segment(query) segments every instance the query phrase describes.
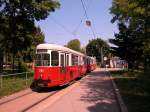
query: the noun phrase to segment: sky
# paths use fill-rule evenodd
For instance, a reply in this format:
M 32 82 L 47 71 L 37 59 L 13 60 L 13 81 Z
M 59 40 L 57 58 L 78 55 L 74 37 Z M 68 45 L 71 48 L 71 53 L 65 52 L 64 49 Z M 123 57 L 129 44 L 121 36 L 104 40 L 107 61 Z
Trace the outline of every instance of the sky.
M 107 41 L 110 38 L 114 38 L 114 33 L 118 31 L 117 29 L 117 25 L 110 22 L 112 18 L 112 15 L 108 12 L 110 12 L 109 8 L 111 7 L 112 0 L 83 0 L 83 1 L 85 4 L 86 9 L 88 18 L 91 22 L 91 25 L 95 35 L 95 38 L 94 36 L 90 26 L 89 28 L 85 23 L 87 19 L 85 15 L 85 12 L 82 6 L 81 0 L 59 0 L 59 1 L 61 5 L 59 9 L 56 9 L 56 11 L 51 13 L 50 14 L 45 20 L 42 20 L 36 23 L 37 25 L 41 27 L 43 34 L 44 32 L 45 37 L 45 41 L 48 43 L 52 43 L 62 45 L 66 45 L 68 41 L 72 40 L 73 39 L 79 39 L 82 47 L 86 46 L 88 44 L 89 40 L 97 38 L 97 37 Z

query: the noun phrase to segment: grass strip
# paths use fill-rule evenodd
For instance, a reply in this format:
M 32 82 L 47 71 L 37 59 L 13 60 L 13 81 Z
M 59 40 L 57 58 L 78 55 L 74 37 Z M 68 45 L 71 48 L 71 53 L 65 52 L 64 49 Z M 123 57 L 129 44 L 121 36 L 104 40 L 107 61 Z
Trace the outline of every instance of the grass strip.
M 121 96 L 122 96 L 125 103 L 127 107 L 129 112 L 150 112 L 150 101 L 149 103 L 150 99 L 149 89 L 146 88 L 149 88 L 149 83 L 150 79 L 148 79 L 145 77 L 143 72 L 138 72 L 132 71 L 134 72 L 128 71 L 118 71 L 116 72 L 111 72 L 112 75 L 116 84 L 120 91 Z M 147 80 L 149 81 L 146 81 Z
M 26 74 L 21 74 L 14 76 L 3 77 L 2 80 L 2 88 L 0 88 L 0 98 L 4 96 L 6 96 L 14 93 L 24 89 L 30 87 L 31 84 L 33 79 L 33 73 L 28 73 L 27 77 L 27 81 L 26 78 Z

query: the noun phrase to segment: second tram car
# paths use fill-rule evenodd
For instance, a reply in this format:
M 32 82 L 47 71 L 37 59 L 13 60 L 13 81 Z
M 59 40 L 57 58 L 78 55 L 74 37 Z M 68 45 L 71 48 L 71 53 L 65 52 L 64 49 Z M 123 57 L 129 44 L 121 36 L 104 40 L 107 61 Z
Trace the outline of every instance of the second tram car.
M 96 69 L 96 58 L 88 56 L 87 57 L 87 72 L 90 72 Z
M 68 83 L 77 78 L 81 77 L 86 74 L 87 70 L 89 72 L 95 69 L 96 67 L 96 62 L 95 58 L 89 57 L 81 53 L 70 49 L 59 45 L 53 44 L 39 44 L 36 49 L 35 67 L 34 70 L 35 70 L 34 77 L 34 82 L 33 80 L 34 85 L 41 87 L 50 87 L 68 84 Z

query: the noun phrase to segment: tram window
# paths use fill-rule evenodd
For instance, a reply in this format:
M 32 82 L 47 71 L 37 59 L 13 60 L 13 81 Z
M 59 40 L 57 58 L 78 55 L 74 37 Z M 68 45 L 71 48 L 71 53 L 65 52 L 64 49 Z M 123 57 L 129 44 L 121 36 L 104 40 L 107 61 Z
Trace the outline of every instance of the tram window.
M 36 54 L 36 57 L 35 62 L 36 66 L 49 66 L 50 64 L 50 55 L 48 54 Z
M 69 55 L 66 55 L 66 65 L 69 66 Z
M 41 58 L 41 54 L 36 54 L 36 60 L 40 60 Z
M 51 66 L 58 66 L 59 64 L 59 53 L 56 51 L 52 51 L 51 54 Z
M 78 56 L 75 56 L 75 65 L 78 65 Z
M 36 54 L 35 61 L 35 65 L 37 66 L 41 66 L 41 60 L 40 62 L 41 58 L 41 54 Z
M 90 64 L 90 58 L 87 58 L 87 64 Z
M 78 58 L 79 63 L 78 61 L 78 65 L 81 65 L 82 63 L 80 55 Z
M 86 58 L 84 56 L 83 59 L 84 64 L 86 64 Z
M 37 52 L 47 52 L 49 50 L 45 49 L 37 49 Z
M 71 59 L 72 63 L 72 66 L 76 65 L 75 64 L 75 55 L 72 54 L 72 61 Z
M 77 65 L 78 65 L 78 56 L 72 54 L 72 66 Z
M 43 54 L 43 60 L 50 60 L 50 55 L 48 54 Z
M 78 65 L 79 61 L 79 59 L 77 55 L 75 58 L 75 65 Z
M 64 55 L 65 54 L 61 54 L 61 66 L 65 66 Z

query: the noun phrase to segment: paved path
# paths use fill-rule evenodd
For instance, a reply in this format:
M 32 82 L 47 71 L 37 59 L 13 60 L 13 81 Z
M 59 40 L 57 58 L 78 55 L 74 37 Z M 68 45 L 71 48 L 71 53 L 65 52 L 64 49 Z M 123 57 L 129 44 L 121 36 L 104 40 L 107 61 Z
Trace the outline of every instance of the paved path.
M 119 107 L 115 98 L 114 92 L 113 90 L 111 81 L 108 75 L 104 71 L 100 71 L 100 69 L 96 69 L 96 70 L 85 77 L 81 80 L 79 84 L 78 84 L 71 90 L 67 93 L 61 97 L 54 103 L 48 106 L 43 110 L 41 111 L 46 112 L 119 112 Z M 38 111 L 38 109 L 36 110 L 35 108 L 34 112 Z M 43 106 L 38 105 L 42 108 L 41 106 Z

